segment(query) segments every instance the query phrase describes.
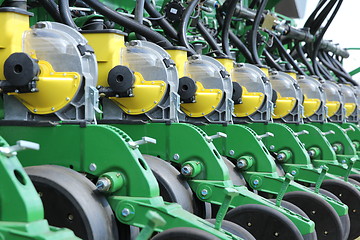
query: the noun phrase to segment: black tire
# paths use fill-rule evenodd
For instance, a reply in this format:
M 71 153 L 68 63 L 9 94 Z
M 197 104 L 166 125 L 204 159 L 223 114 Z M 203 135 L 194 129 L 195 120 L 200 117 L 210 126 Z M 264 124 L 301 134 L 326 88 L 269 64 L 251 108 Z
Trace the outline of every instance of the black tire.
M 324 200 L 321 196 L 312 193 L 299 191 L 292 192 L 286 193 L 283 199 L 297 206 L 303 210 L 308 216 L 311 220 L 315 222 L 315 228 L 317 235 L 318 240 L 337 240 L 342 239 L 343 234 L 343 230 L 340 218 L 336 212 L 329 203 Z
M 96 240 L 109 239 L 118 239 L 118 230 L 115 217 L 111 208 L 105 197 L 97 191 L 95 185 L 84 176 L 77 172 L 68 168 L 52 165 L 26 167 L 25 169 L 33 183 L 40 196 L 44 206 L 45 217 L 48 221 L 50 225 L 68 228 L 74 231 L 75 235 L 82 239 Z
M 343 239 L 348 239 L 350 232 L 350 228 L 351 224 L 349 215 L 348 214 L 340 217 L 341 223 L 342 223 L 343 233 Z M 340 202 L 342 201 L 334 194 L 324 189 L 320 188 L 319 190 L 320 194 L 322 194 L 329 197 L 334 199 Z M 315 189 L 315 187 L 311 187 L 311 189 Z
M 360 236 L 360 193 L 355 187 L 345 182 L 333 179 L 323 180 L 321 187 L 322 188 L 332 193 L 338 197 L 341 201 L 349 207 L 350 226 L 350 230 L 349 239 L 354 239 Z
M 249 204 L 237 207 L 231 210 L 226 214 L 225 219 L 237 224 L 244 228 L 254 236 L 258 240 L 290 240 L 304 240 L 300 232 L 293 222 L 288 218 L 284 215 L 274 209 L 266 206 L 254 204 Z
M 358 174 L 350 174 L 349 177 L 349 179 L 351 179 L 355 181 L 357 182 L 352 182 L 355 184 L 360 186 L 360 175 Z
M 218 238 L 211 234 L 202 230 L 194 228 L 186 227 L 181 227 L 177 228 L 174 228 L 166 230 L 156 235 L 151 239 L 153 240 L 218 240 Z
M 242 227 L 232 222 L 225 220 L 223 220 L 222 223 L 221 227 L 222 229 L 231 233 L 245 240 L 256 240 L 249 232 Z M 216 219 L 205 219 L 209 222 L 215 225 Z

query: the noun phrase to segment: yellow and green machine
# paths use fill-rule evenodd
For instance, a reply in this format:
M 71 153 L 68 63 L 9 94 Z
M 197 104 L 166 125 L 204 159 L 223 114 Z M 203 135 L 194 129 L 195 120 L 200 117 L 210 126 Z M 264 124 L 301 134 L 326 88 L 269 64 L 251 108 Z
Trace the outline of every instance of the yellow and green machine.
M 0 0 L 0 147 L 1 190 L 0 195 L 0 239 L 198 239 L 335 240 L 355 239 L 360 236 L 360 129 L 359 124 L 360 104 L 358 83 L 342 67 L 342 60 L 349 56 L 348 51 L 322 37 L 342 4 L 341 0 L 321 0 L 302 28 L 295 27 L 291 18 L 277 8 L 281 0 L 191 0 L 139 0 L 133 1 L 91 0 Z

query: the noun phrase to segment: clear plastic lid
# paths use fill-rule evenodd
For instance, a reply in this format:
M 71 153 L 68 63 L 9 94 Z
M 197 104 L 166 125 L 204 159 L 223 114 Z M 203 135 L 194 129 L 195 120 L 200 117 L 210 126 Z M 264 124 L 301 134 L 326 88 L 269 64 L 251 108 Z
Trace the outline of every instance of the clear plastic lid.
M 337 84 L 330 82 L 326 82 L 322 85 L 325 91 L 326 96 L 326 100 L 329 101 L 336 101 L 341 102 L 342 98 L 341 100 L 340 90 L 339 86 Z
M 294 85 L 295 83 L 295 79 L 294 79 L 289 75 L 285 73 L 281 72 L 272 72 L 274 73 L 270 74 L 270 81 L 273 88 L 281 97 L 291 97 L 296 98 L 296 90 Z
M 219 69 L 216 65 L 209 61 L 199 58 L 197 59 L 192 59 L 186 62 L 185 69 L 185 74 L 194 80 L 199 82 L 207 89 L 222 89 L 224 88 L 224 84 Z
M 343 98 L 345 103 L 355 103 L 355 105 L 357 101 L 356 100 L 355 92 L 353 88 L 349 86 L 342 84 L 340 85 L 341 89 L 341 90 L 343 94 Z
M 242 86 L 246 88 L 248 92 L 260 92 L 265 94 L 265 87 L 263 81 L 263 77 L 267 77 L 266 76 L 262 71 L 262 70 L 257 67 L 253 65 L 247 64 L 240 64 L 234 68 L 231 74 L 232 80 L 233 81 L 237 82 Z
M 66 33 L 56 29 L 40 28 L 37 28 L 26 31 L 24 34 L 23 42 L 24 44 L 23 48 L 24 52 L 37 59 L 46 61 L 50 63 L 56 72 L 73 72 L 82 73 L 82 67 L 81 56 L 77 47 L 78 43 L 70 36 Z
M 133 71 L 141 73 L 145 80 L 149 81 L 156 80 L 161 80 L 167 82 L 167 77 L 166 68 L 164 67 L 163 58 L 160 53 L 149 47 L 138 44 L 134 46 L 130 46 L 126 48 L 122 48 L 122 55 L 121 53 L 122 58 L 119 63 L 129 67 Z
M 298 79 L 298 83 L 301 88 L 303 94 L 306 100 L 307 99 L 322 99 L 322 94 L 320 88 L 321 90 L 321 84 L 316 80 L 310 77 L 303 77 Z

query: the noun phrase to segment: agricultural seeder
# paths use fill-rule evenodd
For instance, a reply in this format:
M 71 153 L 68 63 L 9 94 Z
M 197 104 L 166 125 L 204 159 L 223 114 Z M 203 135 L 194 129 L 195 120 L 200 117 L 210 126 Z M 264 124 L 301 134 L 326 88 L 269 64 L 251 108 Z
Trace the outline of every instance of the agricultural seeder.
M 0 0 L 0 162 L 2 186 L 0 193 L 0 239 L 212 239 L 346 240 L 360 237 L 360 108 L 358 83 L 343 69 L 342 60 L 349 56 L 348 51 L 322 38 L 342 4 L 342 0 L 321 0 L 302 28 L 297 28 L 291 19 L 275 11 L 279 0 L 190 0 L 137 0 L 132 1 L 92 0 Z

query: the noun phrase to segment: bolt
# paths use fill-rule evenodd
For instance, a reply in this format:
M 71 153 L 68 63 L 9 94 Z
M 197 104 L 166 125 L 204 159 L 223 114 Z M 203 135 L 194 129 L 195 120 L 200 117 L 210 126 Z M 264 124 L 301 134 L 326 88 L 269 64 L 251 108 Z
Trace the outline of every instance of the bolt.
M 308 153 L 310 157 L 314 157 L 315 155 L 315 151 L 313 150 L 309 150 Z
M 96 183 L 96 186 L 97 190 L 102 191 L 106 191 L 110 189 L 111 185 L 111 183 L 109 179 L 104 177 L 101 178 L 100 177 Z
M 230 150 L 229 153 L 232 157 L 235 153 L 235 151 L 234 150 Z
M 204 196 L 206 196 L 208 194 L 208 190 L 206 189 L 202 189 L 201 191 L 201 195 Z
M 68 97 L 66 97 L 66 101 L 69 101 L 71 99 Z
M 95 163 L 91 163 L 89 166 L 89 170 L 91 171 L 95 171 L 97 168 L 97 167 Z
M 175 160 L 179 160 L 180 156 L 180 155 L 176 153 L 176 154 L 173 155 L 173 159 Z
M 274 145 L 270 145 L 269 149 L 270 147 L 270 150 L 274 150 L 275 148 L 275 146 Z
M 240 169 L 245 168 L 247 165 L 247 161 L 245 159 L 241 159 L 237 161 L 237 165 L 236 166 Z
M 14 90 L 15 93 L 19 93 L 19 90 L 17 89 Z
M 281 161 L 285 159 L 286 157 L 285 153 L 279 153 L 276 158 L 277 158 L 277 160 Z
M 35 112 L 37 112 L 37 109 L 32 110 Z
M 346 160 L 342 160 L 342 163 L 345 164 L 346 162 Z
M 130 210 L 128 208 L 124 208 L 121 213 L 122 215 L 122 216 L 126 217 L 130 215 Z
M 36 91 L 36 88 L 30 88 L 32 89 L 29 91 L 34 92 Z
M 259 180 L 257 179 L 256 178 L 253 182 L 254 185 L 258 185 L 259 184 Z
M 67 218 L 69 218 L 67 219 L 71 221 L 75 218 L 74 217 L 72 214 L 68 214 Z
M 53 111 L 56 109 L 53 107 L 50 109 Z
M 181 168 L 181 172 L 184 176 L 188 176 L 192 175 L 193 171 L 193 167 L 188 164 L 187 164 Z
M 297 171 L 296 173 L 296 170 L 292 170 L 291 173 L 292 175 L 296 175 Z

